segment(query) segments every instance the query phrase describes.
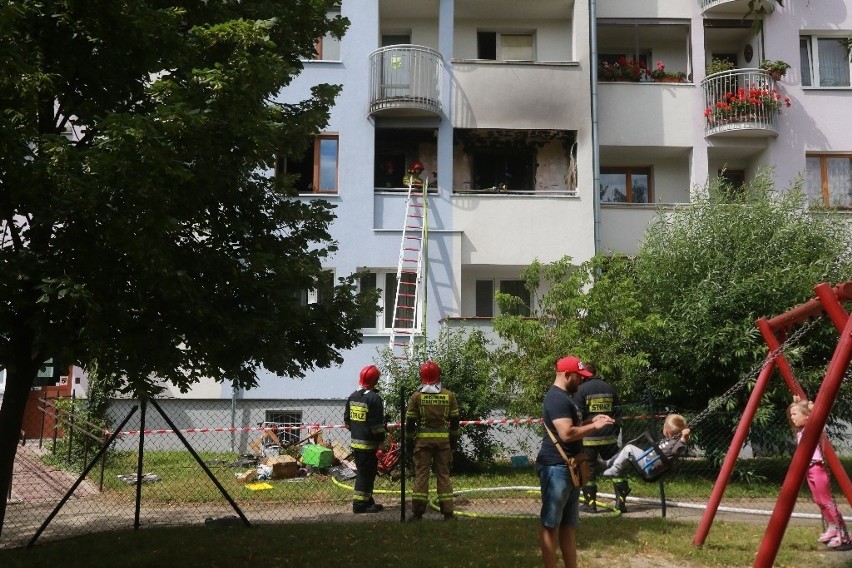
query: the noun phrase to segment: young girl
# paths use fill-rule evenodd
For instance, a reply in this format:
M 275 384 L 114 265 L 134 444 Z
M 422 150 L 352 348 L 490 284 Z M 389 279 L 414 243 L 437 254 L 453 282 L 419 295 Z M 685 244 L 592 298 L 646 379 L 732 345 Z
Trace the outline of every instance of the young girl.
M 844 520 L 831 494 L 830 480 L 827 468 L 824 462 L 821 448 L 822 439 L 811 458 L 807 473 L 807 481 L 814 500 L 820 509 L 823 519 L 827 526 L 826 531 L 818 537 L 819 541 L 832 548 L 848 545 L 851 541 Z M 788 409 L 788 419 L 796 435 L 797 443 L 801 440 L 804 429 L 807 424 L 813 404 L 811 401 L 801 400 L 798 396 L 794 396 L 794 401 Z

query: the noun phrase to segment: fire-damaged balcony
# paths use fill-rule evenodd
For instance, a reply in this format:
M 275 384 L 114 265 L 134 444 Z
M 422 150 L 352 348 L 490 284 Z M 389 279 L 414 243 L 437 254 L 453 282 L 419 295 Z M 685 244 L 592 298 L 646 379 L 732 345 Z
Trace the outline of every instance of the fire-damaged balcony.
M 761 69 L 738 69 L 710 74 L 702 83 L 705 102 L 705 136 L 741 136 L 764 137 L 777 135 L 777 119 L 781 109 L 790 106 L 790 101 L 778 89 L 777 83 L 768 73 Z
M 370 56 L 370 113 L 388 116 L 434 116 L 441 113 L 441 84 L 443 69 L 443 60 L 440 53 L 427 47 L 412 45 L 395 45 L 377 49 Z

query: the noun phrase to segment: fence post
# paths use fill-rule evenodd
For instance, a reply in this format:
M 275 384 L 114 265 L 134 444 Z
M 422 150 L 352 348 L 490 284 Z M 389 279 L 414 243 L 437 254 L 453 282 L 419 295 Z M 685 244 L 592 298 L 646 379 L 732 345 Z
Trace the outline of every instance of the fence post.
M 406 496 L 405 492 L 406 486 L 406 458 L 407 454 L 406 425 L 406 404 L 404 387 L 400 385 L 399 395 L 400 423 L 400 440 L 399 444 L 400 450 L 400 495 L 401 499 L 400 510 L 400 521 L 405 523 L 406 515 Z

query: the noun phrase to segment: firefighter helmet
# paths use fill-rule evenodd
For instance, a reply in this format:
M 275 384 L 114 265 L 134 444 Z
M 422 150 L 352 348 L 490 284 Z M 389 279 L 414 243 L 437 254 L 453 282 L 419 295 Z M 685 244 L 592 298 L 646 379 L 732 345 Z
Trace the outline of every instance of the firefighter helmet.
M 438 364 L 431 360 L 423 363 L 420 367 L 420 373 L 421 383 L 429 385 L 440 383 L 441 374 L 441 370 Z
M 361 370 L 359 380 L 359 386 L 366 389 L 373 388 L 376 384 L 380 376 L 380 370 L 374 365 L 367 365 Z
M 414 173 L 419 173 L 423 171 L 424 167 L 421 161 L 417 160 L 414 160 L 409 166 L 409 170 L 416 172 Z

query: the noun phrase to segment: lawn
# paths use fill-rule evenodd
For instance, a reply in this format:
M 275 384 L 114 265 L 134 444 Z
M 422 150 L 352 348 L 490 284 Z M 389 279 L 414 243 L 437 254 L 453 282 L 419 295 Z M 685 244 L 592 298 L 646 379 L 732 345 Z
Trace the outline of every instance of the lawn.
M 271 567 L 351 566 L 370 567 L 416 566 L 425 568 L 453 566 L 522 568 L 540 566 L 536 520 L 460 520 L 456 522 L 426 521 L 419 523 L 378 523 L 358 517 L 356 522 L 316 523 L 218 527 L 191 526 L 93 534 L 65 540 L 40 543 L 30 549 L 0 550 L 0 567 L 15 568 L 38 566 L 61 566 L 65 568 L 196 566 L 219 568 L 256 566 Z M 659 519 L 584 517 L 579 530 L 579 564 L 585 568 L 628 566 L 651 568 L 750 567 L 763 534 L 762 525 L 716 522 L 703 549 L 690 545 L 697 524 Z M 814 527 L 790 526 L 774 565 L 779 568 L 839 567 L 852 565 L 852 552 L 832 552 L 816 542 Z

